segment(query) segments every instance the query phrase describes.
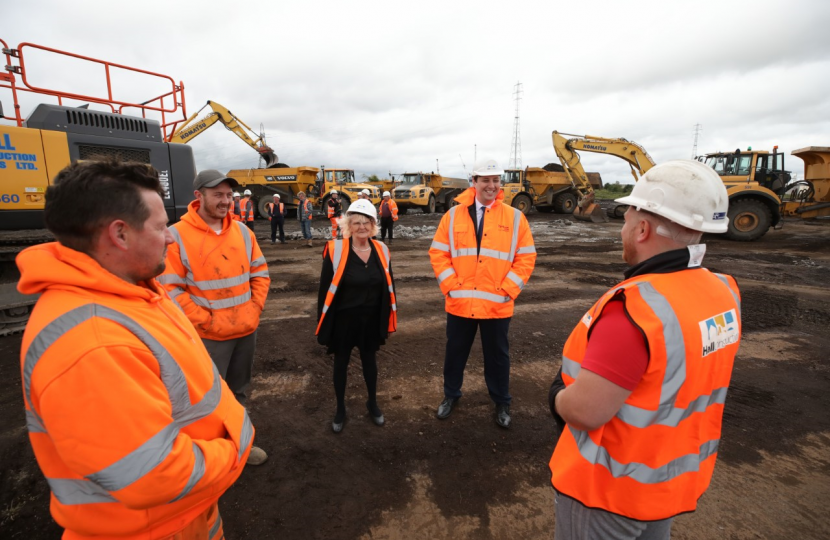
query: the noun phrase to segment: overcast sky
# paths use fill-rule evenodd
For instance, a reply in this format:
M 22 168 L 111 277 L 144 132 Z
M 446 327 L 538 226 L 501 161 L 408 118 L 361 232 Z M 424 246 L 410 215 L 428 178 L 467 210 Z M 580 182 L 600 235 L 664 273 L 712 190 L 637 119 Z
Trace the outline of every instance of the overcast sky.
M 161 73 L 184 83 L 188 115 L 210 100 L 221 103 L 256 130 L 263 124 L 268 142 L 286 164 L 351 168 L 360 176 L 437 169 L 444 175 L 466 177 L 476 158 L 493 158 L 508 166 L 515 114 L 514 85 L 521 81 L 520 130 L 522 166 L 539 166 L 556 161 L 550 131 L 628 138 L 644 146 L 656 162 L 692 156 L 695 124 L 702 125 L 697 154 L 738 148 L 771 149 L 775 144 L 787 153 L 787 168 L 803 175 L 803 163 L 789 152 L 809 145 L 830 146 L 830 0 L 594 1 L 586 2 L 351 1 L 189 2 L 145 0 L 141 2 L 30 0 L 4 3 L 2 38 L 11 48 L 29 42 Z M 28 80 L 40 86 L 102 94 L 103 72 L 26 51 Z M 237 137 L 217 125 L 191 142 L 199 169 L 256 168 L 259 157 Z M 163 91 L 156 81 L 115 74 L 114 91 L 125 100 L 143 101 Z M 606 182 L 632 180 L 626 164 L 617 158 L 584 154 L 585 169 L 599 171 Z M 11 96 L 0 88 L 0 99 L 8 110 Z

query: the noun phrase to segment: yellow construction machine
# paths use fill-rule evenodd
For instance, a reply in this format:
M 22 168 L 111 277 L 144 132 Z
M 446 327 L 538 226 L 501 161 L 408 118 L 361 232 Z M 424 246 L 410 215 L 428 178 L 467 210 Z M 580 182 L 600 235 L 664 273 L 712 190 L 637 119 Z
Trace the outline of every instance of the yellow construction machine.
M 419 208 L 425 213 L 433 213 L 437 210 L 442 212 L 450 209 L 454 203 L 455 197 L 467 189 L 470 185 L 467 180 L 442 176 L 433 172 L 427 173 L 419 172 L 417 173 L 405 173 L 399 176 L 400 182 L 391 193 L 398 207 L 400 214 L 406 214 L 410 208 Z
M 594 199 L 594 191 L 588 176 L 582 166 L 578 151 L 585 151 L 616 156 L 626 161 L 629 165 L 635 181 L 655 164 L 645 149 L 635 143 L 622 138 L 616 139 L 586 135 L 576 135 L 553 131 L 552 136 L 554 149 L 580 197 L 573 215 L 578 219 L 596 222 L 608 222 L 608 217 L 606 213 Z M 612 217 L 621 217 L 624 210 L 615 206 L 609 211 Z
M 188 143 L 196 137 L 217 123 L 221 123 L 224 127 L 235 134 L 247 144 L 259 153 L 265 163 L 265 168 L 271 168 L 277 165 L 278 157 L 272 148 L 266 145 L 262 134 L 258 135 L 246 124 L 225 107 L 214 101 L 208 101 L 201 109 L 187 118 L 181 126 L 167 138 L 167 142 L 176 143 Z M 197 119 L 206 107 L 210 107 L 211 111 L 207 115 Z
M 503 203 L 512 206 L 527 215 L 533 207 L 544 213 L 572 214 L 576 208 L 580 193 L 574 186 L 569 176 L 564 172 L 564 168 L 558 164 L 550 163 L 543 167 L 528 167 L 524 169 L 507 169 L 502 176 L 502 186 L 505 196 Z M 599 173 L 587 172 L 587 177 L 593 188 L 602 189 L 602 181 Z
M 784 216 L 796 216 L 806 220 L 821 219 L 830 219 L 830 147 L 812 146 L 792 151 L 791 154 L 802 159 L 805 164 L 805 179 L 790 183 L 782 199 L 781 211 Z

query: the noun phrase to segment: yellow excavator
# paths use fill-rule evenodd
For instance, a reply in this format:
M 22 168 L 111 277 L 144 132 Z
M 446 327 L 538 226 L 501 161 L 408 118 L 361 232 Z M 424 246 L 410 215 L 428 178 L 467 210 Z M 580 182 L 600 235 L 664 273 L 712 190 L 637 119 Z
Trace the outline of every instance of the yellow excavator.
M 615 139 L 595 136 L 570 134 L 553 131 L 552 136 L 554 149 L 565 171 L 570 178 L 580 195 L 577 207 L 573 213 L 575 218 L 588 221 L 599 222 L 608 222 L 608 215 L 594 200 L 594 190 L 582 165 L 578 151 L 585 151 L 612 155 L 620 158 L 628 163 L 635 181 L 656 164 L 643 147 L 635 143 L 622 138 Z M 610 210 L 613 217 L 622 217 L 616 215 L 621 209 L 616 207 Z
M 265 144 L 264 135 L 258 135 L 240 119 L 233 114 L 230 110 L 214 101 L 208 101 L 201 109 L 186 119 L 182 125 L 168 137 L 167 142 L 174 143 L 188 143 L 196 137 L 218 122 L 234 133 L 247 144 L 256 150 L 265 162 L 265 168 L 272 168 L 278 163 L 278 157 L 274 150 Z M 210 107 L 211 111 L 203 117 L 197 119 L 206 107 Z

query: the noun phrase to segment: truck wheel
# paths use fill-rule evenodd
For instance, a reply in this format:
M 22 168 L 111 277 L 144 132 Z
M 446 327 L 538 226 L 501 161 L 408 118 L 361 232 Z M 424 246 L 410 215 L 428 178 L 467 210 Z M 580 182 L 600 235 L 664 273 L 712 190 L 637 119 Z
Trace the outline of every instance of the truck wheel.
M 511 204 L 512 207 L 520 211 L 525 215 L 529 214 L 532 206 L 532 202 L 529 196 L 522 194 L 517 194 L 514 198 Z
M 261 196 L 256 204 L 260 217 L 267 220 L 269 216 L 268 213 L 267 204 L 273 200 L 272 196 L 270 201 L 267 196 Z
M 435 208 L 436 204 L 434 195 L 430 195 L 428 201 L 427 205 L 423 208 L 423 212 L 426 214 L 431 214 L 435 212 Z
M 455 194 L 448 197 L 447 196 L 446 202 L 444 206 L 445 207 L 445 211 L 449 211 L 454 205 L 455 203 L 456 195 Z
M 563 214 L 573 214 L 574 211 L 577 205 L 577 197 L 572 193 L 565 192 L 557 195 L 553 202 L 553 208 L 556 213 Z
M 725 237 L 731 240 L 740 241 L 753 241 L 762 237 L 769 229 L 772 219 L 770 210 L 763 202 L 753 199 L 739 199 L 741 200 L 730 201 L 728 211 L 728 228 Z

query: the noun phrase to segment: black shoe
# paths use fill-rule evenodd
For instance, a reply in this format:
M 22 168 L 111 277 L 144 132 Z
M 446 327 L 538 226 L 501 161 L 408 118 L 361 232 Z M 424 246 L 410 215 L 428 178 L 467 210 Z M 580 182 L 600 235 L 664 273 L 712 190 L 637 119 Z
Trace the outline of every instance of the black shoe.
M 436 415 L 437 418 L 442 420 L 448 418 L 460 398 L 455 398 L 445 397 L 439 406 Z
M 496 415 L 495 419 L 497 424 L 498 425 L 503 428 L 508 429 L 510 425 L 511 421 L 510 412 L 510 406 L 507 404 L 496 404 Z
M 367 401 L 366 405 L 373 422 L 378 426 L 383 426 L 385 423 L 385 419 L 380 409 L 378 408 L 376 403 L 368 402 Z
M 337 412 L 334 419 L 332 423 L 332 429 L 334 433 L 338 434 L 343 431 L 345 420 L 345 411 L 343 412 Z

